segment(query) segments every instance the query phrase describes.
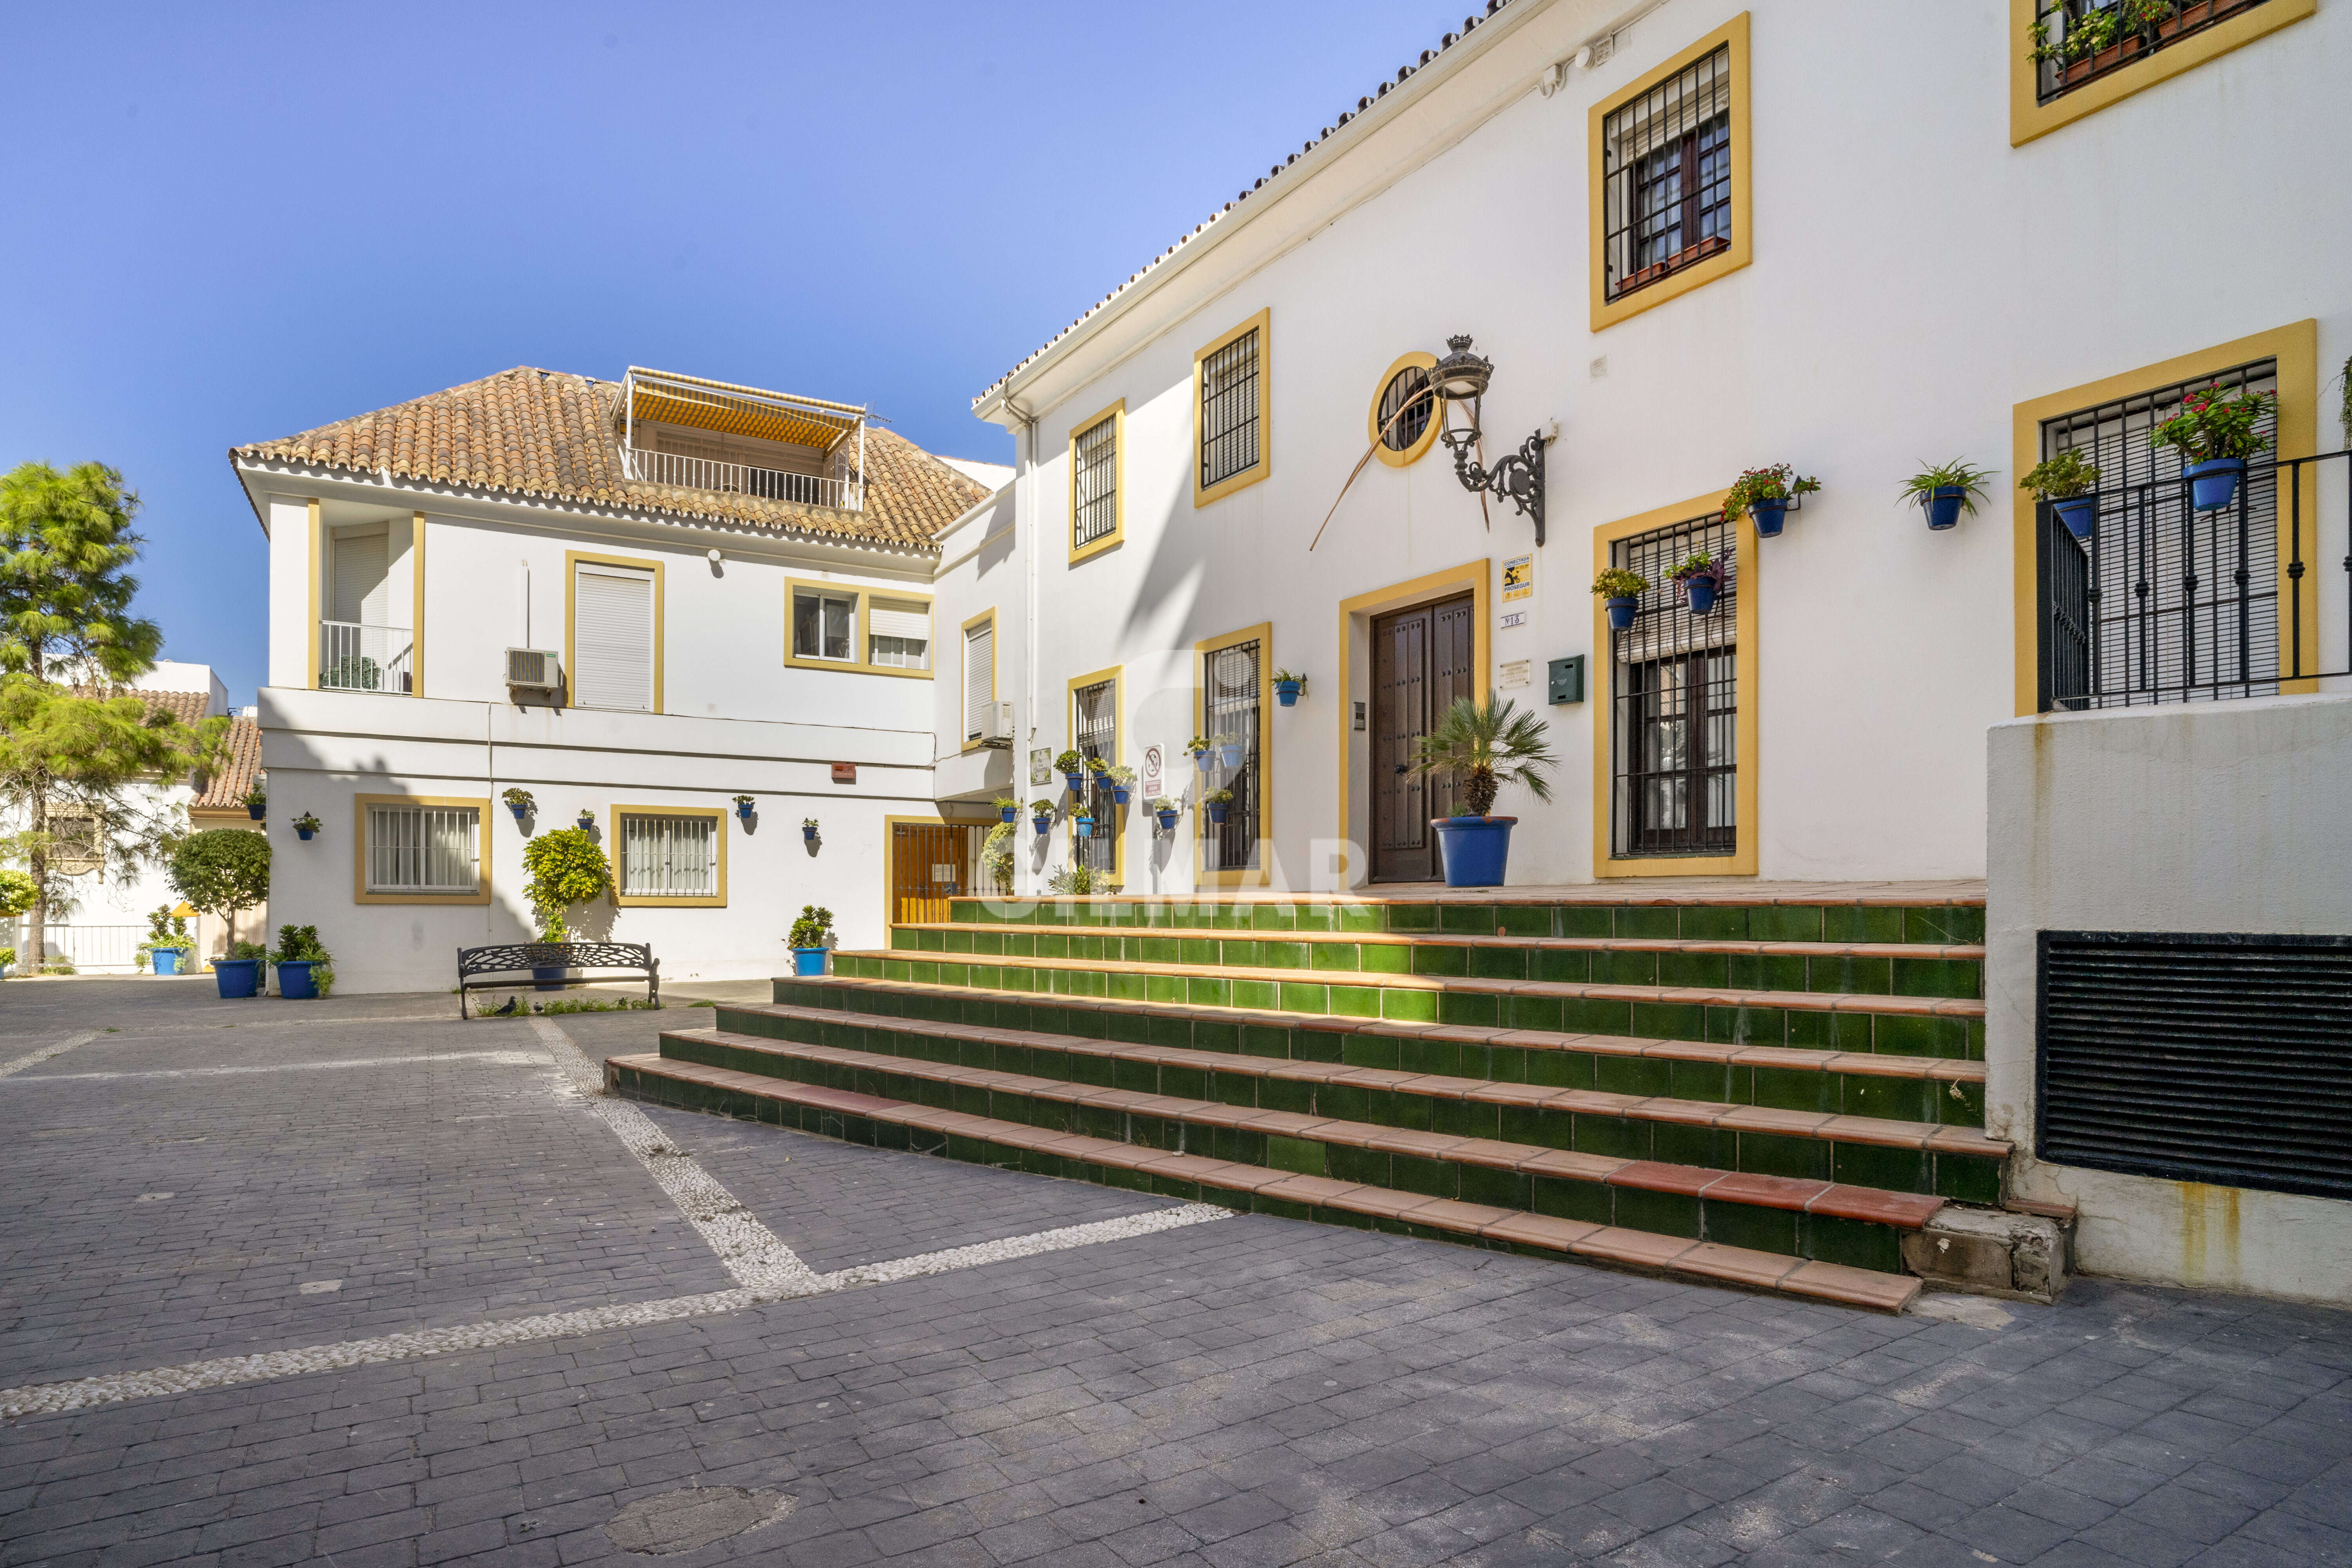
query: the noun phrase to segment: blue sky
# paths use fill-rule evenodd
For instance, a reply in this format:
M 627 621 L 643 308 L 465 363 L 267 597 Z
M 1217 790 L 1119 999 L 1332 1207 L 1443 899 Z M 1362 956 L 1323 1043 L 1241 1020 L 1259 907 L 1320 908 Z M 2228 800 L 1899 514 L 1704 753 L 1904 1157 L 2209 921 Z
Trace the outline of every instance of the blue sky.
M 142 609 L 164 626 L 167 658 L 215 664 L 241 704 L 263 677 L 265 542 L 223 455 L 232 444 L 288 434 L 522 363 L 609 377 L 637 363 L 870 405 L 918 444 L 946 454 L 1009 461 L 1010 438 L 970 417 L 971 396 L 1461 20 L 1468 0 L 1188 0 L 1187 4 L 163 5 L 11 7 L 0 143 L 11 217 L 0 272 L 9 321 L 0 383 L 0 462 L 103 460 L 120 468 L 145 501 Z

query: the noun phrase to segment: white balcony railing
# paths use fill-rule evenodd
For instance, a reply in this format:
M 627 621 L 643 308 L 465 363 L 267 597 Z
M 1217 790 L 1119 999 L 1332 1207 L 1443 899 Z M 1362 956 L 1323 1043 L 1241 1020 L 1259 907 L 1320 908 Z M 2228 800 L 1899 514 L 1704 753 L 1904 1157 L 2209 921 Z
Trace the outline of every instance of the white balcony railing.
M 365 691 L 405 695 L 413 691 L 413 633 L 409 628 L 323 620 L 320 625 L 320 686 L 321 689 Z
M 723 492 L 746 494 L 770 500 L 851 510 L 863 510 L 863 485 L 856 480 L 803 474 L 631 447 L 624 447 L 632 478 L 644 482 Z

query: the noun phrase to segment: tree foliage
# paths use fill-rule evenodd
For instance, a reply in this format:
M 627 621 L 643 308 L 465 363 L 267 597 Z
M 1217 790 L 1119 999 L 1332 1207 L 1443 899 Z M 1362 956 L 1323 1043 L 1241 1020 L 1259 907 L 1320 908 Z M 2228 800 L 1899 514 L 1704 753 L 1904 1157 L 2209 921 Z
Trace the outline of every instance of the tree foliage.
M 1546 738 L 1547 725 L 1534 712 L 1516 713 L 1514 703 L 1490 693 L 1484 703 L 1459 697 L 1438 724 L 1422 739 L 1415 765 L 1422 773 L 1445 773 L 1461 786 L 1468 816 L 1488 816 L 1501 784 L 1521 784 L 1541 802 L 1550 797 L 1544 773 L 1558 763 Z
M 26 676 L 0 676 L 0 801 L 15 808 L 25 826 L 0 840 L 0 857 L 25 865 L 37 889 L 36 907 L 45 921 L 48 906 L 71 903 L 71 868 L 95 861 L 94 869 L 109 880 L 126 881 L 142 863 L 160 854 L 181 826 L 177 810 L 148 805 L 138 786 L 183 774 L 192 766 L 199 743 L 190 730 L 135 695 L 88 696 Z
M 9 868 L 0 868 L 0 919 L 12 919 L 32 909 L 37 900 L 37 889 L 32 879 L 25 873 Z
M 572 906 L 612 894 L 612 874 L 609 860 L 588 830 L 576 827 L 552 830 L 537 835 L 525 846 L 524 864 L 530 876 L 524 890 L 544 941 L 558 942 L 569 939 L 566 911 Z
M 95 678 L 92 684 L 128 681 L 152 666 L 163 642 L 159 626 L 129 613 L 139 581 L 128 574 L 144 541 L 131 527 L 140 504 L 116 470 L 98 463 L 81 463 L 61 472 L 45 462 L 26 462 L 0 478 L 0 668 L 55 679 L 51 667 L 62 660 Z
M 203 912 L 232 919 L 238 910 L 266 903 L 269 890 L 272 848 L 264 834 L 238 829 L 214 829 L 192 833 L 175 843 L 169 853 L 168 876 L 172 886 L 189 904 Z

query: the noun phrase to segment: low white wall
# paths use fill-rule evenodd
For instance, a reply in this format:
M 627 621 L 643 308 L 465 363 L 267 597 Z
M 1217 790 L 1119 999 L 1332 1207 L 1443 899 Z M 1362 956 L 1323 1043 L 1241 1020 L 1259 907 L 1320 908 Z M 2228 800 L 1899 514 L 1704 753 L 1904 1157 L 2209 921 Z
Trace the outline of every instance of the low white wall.
M 2352 1300 L 2352 1203 L 2042 1164 L 2033 1159 L 2037 933 L 2044 929 L 2329 934 L 2352 931 L 2352 696 L 2328 694 L 2011 721 L 1990 729 L 1988 936 L 1988 1131 L 2016 1142 L 2012 1187 L 2021 1196 L 2074 1202 L 2079 1206 L 2078 1264 L 2083 1272 L 2326 1301 Z

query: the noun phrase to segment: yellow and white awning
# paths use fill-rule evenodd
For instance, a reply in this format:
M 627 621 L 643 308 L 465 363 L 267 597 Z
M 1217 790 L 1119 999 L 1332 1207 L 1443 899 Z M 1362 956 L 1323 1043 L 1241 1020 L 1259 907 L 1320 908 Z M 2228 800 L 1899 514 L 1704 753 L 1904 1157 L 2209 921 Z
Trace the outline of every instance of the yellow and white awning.
M 861 426 L 867 411 L 862 406 L 840 404 L 633 366 L 625 384 L 626 417 L 632 422 L 654 421 L 828 450 Z

